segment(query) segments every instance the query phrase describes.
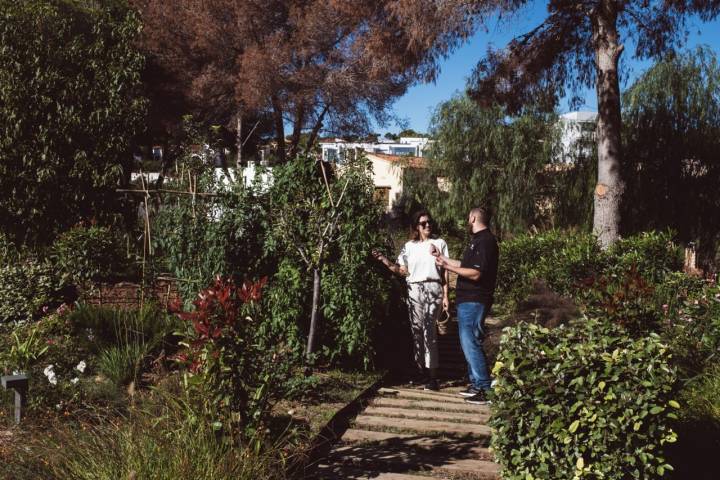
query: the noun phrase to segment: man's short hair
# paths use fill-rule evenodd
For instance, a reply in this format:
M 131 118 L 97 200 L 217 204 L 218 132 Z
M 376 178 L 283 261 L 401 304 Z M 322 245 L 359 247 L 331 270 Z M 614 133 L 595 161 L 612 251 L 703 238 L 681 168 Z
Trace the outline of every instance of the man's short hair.
M 479 206 L 472 209 L 470 213 L 471 215 L 476 217 L 480 223 L 486 226 L 489 226 L 492 218 L 492 212 L 489 207 Z

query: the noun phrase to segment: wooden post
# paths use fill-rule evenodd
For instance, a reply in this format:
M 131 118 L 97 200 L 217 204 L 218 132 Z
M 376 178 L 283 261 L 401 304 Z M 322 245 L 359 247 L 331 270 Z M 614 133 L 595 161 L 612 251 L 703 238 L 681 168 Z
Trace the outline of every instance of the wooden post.
M 28 376 L 24 374 L 3 376 L 2 375 L 1 380 L 2 387 L 6 389 L 11 389 L 15 391 L 14 406 L 14 414 L 16 425 L 21 422 L 27 402 L 27 396 L 29 380 Z
M 313 296 L 310 326 L 306 351 L 306 361 L 309 363 L 314 350 L 315 339 L 317 332 L 317 327 L 319 315 L 319 307 L 321 283 L 321 272 L 320 274 L 321 265 L 319 265 L 313 269 Z

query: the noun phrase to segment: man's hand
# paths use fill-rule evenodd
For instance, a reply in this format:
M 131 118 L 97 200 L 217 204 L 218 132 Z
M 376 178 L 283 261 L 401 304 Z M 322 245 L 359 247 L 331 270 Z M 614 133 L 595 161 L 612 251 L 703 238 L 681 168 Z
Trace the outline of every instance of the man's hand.
M 380 251 L 376 249 L 372 249 L 371 252 L 372 256 L 377 260 L 381 261 L 384 256 Z
M 448 265 L 447 258 L 441 255 L 436 255 L 435 258 L 435 263 L 437 267 L 445 268 Z

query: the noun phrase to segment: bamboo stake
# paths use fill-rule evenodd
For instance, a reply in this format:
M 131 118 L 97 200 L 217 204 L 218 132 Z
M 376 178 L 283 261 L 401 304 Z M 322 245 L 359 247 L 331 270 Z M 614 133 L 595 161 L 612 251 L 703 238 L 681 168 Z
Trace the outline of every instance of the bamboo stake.
M 325 186 L 326 186 L 327 191 L 329 199 L 333 208 L 335 208 L 335 206 L 327 177 L 323 161 L 319 160 L 321 167 L 322 172 Z
M 205 196 L 212 197 L 219 196 L 222 194 L 207 192 L 197 192 L 193 193 L 188 191 L 184 191 L 165 189 L 155 189 L 151 190 L 135 189 L 116 189 L 115 191 L 119 193 L 127 193 L 150 194 L 158 194 L 165 193 L 183 195 L 188 195 Z

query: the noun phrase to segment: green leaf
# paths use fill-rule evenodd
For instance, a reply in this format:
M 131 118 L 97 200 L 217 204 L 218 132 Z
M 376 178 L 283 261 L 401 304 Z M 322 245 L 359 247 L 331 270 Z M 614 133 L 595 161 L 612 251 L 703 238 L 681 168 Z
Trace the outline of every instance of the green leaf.
M 568 430 L 570 433 L 574 433 L 578 428 L 580 424 L 580 420 L 576 420 L 572 422 L 569 427 Z

